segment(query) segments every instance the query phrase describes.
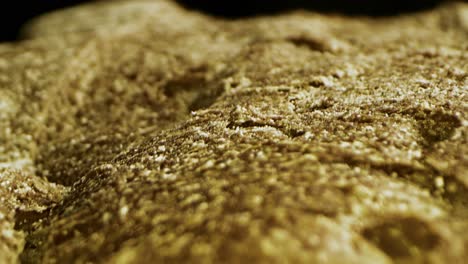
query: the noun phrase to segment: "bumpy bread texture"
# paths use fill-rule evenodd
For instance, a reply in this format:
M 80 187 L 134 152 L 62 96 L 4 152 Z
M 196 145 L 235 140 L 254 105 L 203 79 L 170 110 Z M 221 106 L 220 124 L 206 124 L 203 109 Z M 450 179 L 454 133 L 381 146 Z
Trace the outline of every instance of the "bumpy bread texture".
M 462 263 L 468 259 L 468 104 L 468 4 L 449 4 L 430 11 L 387 18 L 353 18 L 302 11 L 229 22 L 185 10 L 169 0 L 102 2 L 47 15 L 30 24 L 24 33 L 28 40 L 0 47 L 0 263 L 52 263 L 240 263 Z

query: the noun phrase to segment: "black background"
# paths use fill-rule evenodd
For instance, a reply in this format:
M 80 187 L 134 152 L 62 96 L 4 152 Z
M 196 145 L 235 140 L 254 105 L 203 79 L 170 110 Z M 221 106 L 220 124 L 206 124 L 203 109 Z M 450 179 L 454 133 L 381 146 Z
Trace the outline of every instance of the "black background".
M 272 14 L 283 11 L 298 8 L 341 13 L 353 15 L 384 16 L 430 8 L 442 2 L 442 0 L 408 0 L 404 1 L 386 0 L 275 0 L 252 0 L 248 1 L 238 0 L 176 0 L 188 8 L 200 10 L 218 16 L 230 18 L 237 18 L 261 14 Z M 74 5 L 88 1 L 78 0 L 6 0 L 0 6 L 0 41 L 14 41 L 17 37 L 19 29 L 25 22 L 33 17 L 52 10 Z M 110 0 L 100 0 L 103 1 L 112 1 Z

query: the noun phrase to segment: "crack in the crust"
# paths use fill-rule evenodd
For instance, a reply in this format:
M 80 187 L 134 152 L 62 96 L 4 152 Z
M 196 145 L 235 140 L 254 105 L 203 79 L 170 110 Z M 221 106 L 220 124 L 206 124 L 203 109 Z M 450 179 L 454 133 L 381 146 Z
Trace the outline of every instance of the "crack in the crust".
M 208 71 L 208 66 L 204 65 L 191 68 L 183 75 L 181 77 L 170 80 L 163 86 L 163 93 L 169 98 L 181 101 L 187 108 L 187 113 L 198 110 L 210 107 L 215 102 L 217 98 L 221 96 L 224 91 L 222 88 L 223 86 L 219 83 L 215 81 L 211 82 L 207 79 L 206 74 Z
M 390 176 L 395 175 L 399 178 L 404 179 L 419 187 L 429 191 L 434 197 L 439 197 L 447 201 L 452 205 L 464 206 L 468 206 L 468 188 L 460 181 L 456 178 L 448 175 L 445 175 L 437 171 L 426 163 L 422 162 L 424 166 L 423 168 L 416 168 L 410 165 L 398 164 L 384 164 L 368 163 L 360 161 L 345 161 L 346 163 L 354 166 L 359 165 L 369 166 L 372 169 L 381 171 Z M 440 177 L 445 184 L 442 186 L 438 186 L 436 178 Z
M 303 130 L 301 130 L 276 124 L 265 124 L 260 122 L 256 122 L 252 120 L 247 120 L 249 121 L 239 122 L 231 121 L 226 127 L 230 129 L 234 129 L 238 127 L 244 128 L 261 127 L 268 127 L 276 129 L 285 135 L 292 139 L 299 137 L 307 133 Z
M 436 188 L 436 193 L 444 198 L 450 202 L 450 205 L 454 211 L 462 210 L 468 212 L 468 186 L 453 175 L 448 175 L 440 171 L 424 159 L 423 163 L 428 172 L 429 172 L 433 175 L 438 175 L 438 177 L 442 177 L 443 183 L 444 183 L 442 187 Z
M 412 257 L 419 257 L 423 254 L 426 254 L 438 246 L 441 242 L 441 237 L 431 226 L 422 220 L 415 217 L 397 217 L 392 219 L 388 219 L 381 223 L 368 227 L 361 231 L 362 236 L 369 241 L 374 244 L 394 260 Z
M 420 134 L 423 138 L 425 142 L 425 147 L 431 146 L 436 143 L 442 141 L 449 139 L 455 132 L 456 128 L 460 127 L 462 123 L 459 118 L 453 115 L 447 114 L 440 111 L 433 112 L 427 113 L 424 112 L 413 116 L 418 123 L 418 129 Z
M 331 49 L 324 40 L 321 39 L 304 36 L 292 36 L 286 39 L 286 40 L 292 43 L 297 46 L 302 46 L 307 48 L 313 51 L 317 51 L 322 52 L 330 51 Z
M 47 219 L 50 214 L 52 208 L 56 207 L 58 203 L 64 199 L 68 192 L 67 188 L 61 185 L 51 184 L 42 178 L 35 175 L 27 175 L 22 179 L 11 180 L 12 184 L 10 186 L 13 196 L 14 206 L 10 208 L 12 215 L 11 222 L 15 231 L 19 232 L 24 234 L 22 241 L 23 245 L 17 256 L 22 263 L 21 257 L 23 253 L 29 245 L 28 240 L 29 235 L 42 223 L 43 219 Z M 20 180 L 22 184 L 18 184 Z
M 423 109 L 411 107 L 406 109 L 400 110 L 396 108 L 394 109 L 376 109 L 379 111 L 389 115 L 398 114 L 411 117 L 416 121 L 418 131 L 422 139 L 421 146 L 426 149 L 431 148 L 434 144 L 451 138 L 457 128 L 461 127 L 462 123 L 459 117 L 453 114 L 447 113 L 440 109 L 434 110 Z
M 43 211 L 32 211 L 16 210 L 15 215 L 15 230 L 20 230 L 25 232 L 28 233 L 34 230 L 36 224 L 49 215 L 51 211 L 51 207 L 49 207 L 49 208 Z

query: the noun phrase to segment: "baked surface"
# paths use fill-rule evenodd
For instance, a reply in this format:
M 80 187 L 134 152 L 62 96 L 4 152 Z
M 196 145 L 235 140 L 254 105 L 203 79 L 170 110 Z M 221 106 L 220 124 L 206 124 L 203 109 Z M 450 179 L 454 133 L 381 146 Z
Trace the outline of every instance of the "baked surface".
M 236 21 L 226 21 L 182 9 L 169 0 L 99 2 L 50 14 L 33 21 L 24 31 L 26 41 L 0 45 L 0 263 L 149 263 L 170 262 L 233 263 L 461 263 L 468 258 L 468 103 L 468 4 L 450 3 L 429 11 L 387 18 L 356 18 L 303 11 Z

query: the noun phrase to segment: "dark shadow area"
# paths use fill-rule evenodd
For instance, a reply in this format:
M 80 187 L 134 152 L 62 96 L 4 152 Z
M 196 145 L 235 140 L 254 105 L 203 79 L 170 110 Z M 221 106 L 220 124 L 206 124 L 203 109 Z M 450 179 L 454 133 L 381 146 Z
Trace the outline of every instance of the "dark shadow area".
M 84 2 L 89 2 L 84 0 L 11 0 L 13 1 L 7 0 L 0 3 L 0 42 L 13 41 L 17 39 L 20 29 L 24 23 L 37 16 L 54 10 L 78 4 Z
M 257 15 L 274 14 L 295 9 L 301 9 L 314 10 L 322 12 L 331 12 L 352 15 L 383 16 L 415 11 L 431 8 L 443 1 L 441 0 L 411 0 L 403 1 L 381 0 L 252 0 L 248 1 L 240 0 L 175 0 L 187 8 L 196 10 L 220 17 L 233 18 L 242 18 Z M 20 29 L 23 24 L 32 18 L 44 13 L 74 5 L 84 2 L 91 2 L 89 0 L 16 0 L 14 1 L 5 1 L 0 6 L 0 42 L 16 40 Z
M 209 0 L 175 0 L 187 8 L 201 11 L 215 16 L 231 18 L 240 18 L 258 15 L 273 14 L 298 9 L 314 10 L 321 12 L 339 13 L 349 15 L 384 16 L 396 15 L 402 13 L 410 12 L 432 8 L 444 1 L 440 0 L 408 0 L 404 1 L 400 0 L 249 0 L 240 0 L 242 1 L 230 0 L 217 1 Z

